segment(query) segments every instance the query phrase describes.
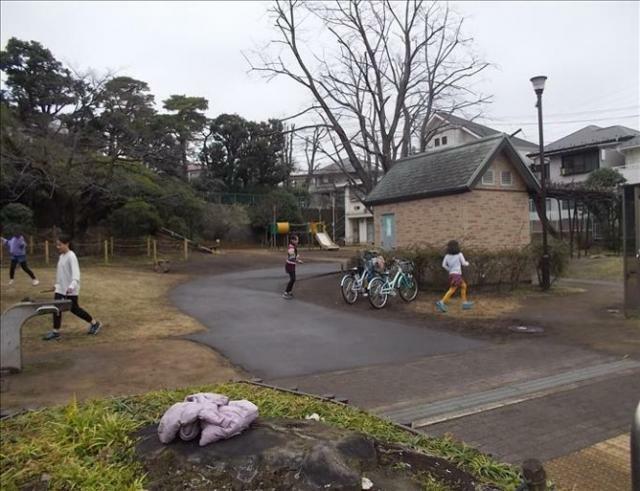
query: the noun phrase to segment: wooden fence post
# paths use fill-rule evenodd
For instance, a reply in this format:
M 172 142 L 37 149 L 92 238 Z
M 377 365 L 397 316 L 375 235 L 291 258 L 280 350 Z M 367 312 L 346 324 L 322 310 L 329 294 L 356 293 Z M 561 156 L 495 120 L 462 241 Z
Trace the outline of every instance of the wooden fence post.
M 109 250 L 108 247 L 109 245 L 108 240 L 104 240 L 104 258 L 105 264 L 108 264 L 109 262 L 108 258 L 109 254 Z
M 157 264 L 157 241 L 155 238 L 153 241 L 153 256 L 154 264 Z
M 184 258 L 186 262 L 188 259 L 188 239 L 185 238 L 184 241 Z
M 110 254 L 112 258 L 114 255 L 114 238 L 112 237 L 110 237 Z
M 34 252 L 34 240 L 32 234 L 29 239 L 29 247 L 30 255 L 33 256 Z
M 151 237 L 149 236 L 147 236 L 147 256 L 150 257 L 151 257 Z
M 48 240 L 45 240 L 45 264 L 48 265 L 49 265 L 49 244 Z

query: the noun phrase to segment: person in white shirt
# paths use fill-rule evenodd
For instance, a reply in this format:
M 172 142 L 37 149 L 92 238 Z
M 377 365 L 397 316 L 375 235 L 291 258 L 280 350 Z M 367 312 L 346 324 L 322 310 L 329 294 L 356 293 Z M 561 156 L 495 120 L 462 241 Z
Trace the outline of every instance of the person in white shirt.
M 56 242 L 57 249 L 60 254 L 57 266 L 54 300 L 69 299 L 72 303 L 71 312 L 75 315 L 89 323 L 88 334 L 96 336 L 103 325 L 96 320 L 87 312 L 79 306 L 78 299 L 80 288 L 80 272 L 78 260 L 75 254 L 70 248 L 70 237 L 66 235 L 61 235 Z M 60 338 L 60 330 L 62 318 L 61 312 L 53 317 L 53 330 L 46 334 L 43 339 L 48 341 Z
M 442 264 L 443 268 L 449 272 L 449 289 L 441 300 L 436 302 L 436 308 L 441 312 L 447 312 L 447 308 L 446 304 L 459 288 L 461 289 L 461 295 L 463 302 L 462 307 L 464 310 L 473 308 L 473 302 L 468 301 L 467 296 L 467 285 L 462 274 L 462 266 L 470 266 L 461 251 L 457 241 L 452 240 L 447 243 L 447 253 L 444 258 Z

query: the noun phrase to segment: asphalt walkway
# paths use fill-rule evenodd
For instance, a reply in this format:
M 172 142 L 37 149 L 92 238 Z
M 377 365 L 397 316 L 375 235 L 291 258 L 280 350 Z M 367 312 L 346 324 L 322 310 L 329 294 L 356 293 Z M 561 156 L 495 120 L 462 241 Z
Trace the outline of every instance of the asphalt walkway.
M 173 291 L 172 300 L 182 310 L 209 328 L 207 332 L 192 335 L 188 338 L 215 348 L 237 365 L 257 376 L 264 378 L 276 378 L 313 374 L 370 365 L 406 362 L 436 354 L 459 352 L 481 347 L 484 342 L 429 329 L 423 326 L 377 319 L 351 312 L 332 309 L 304 302 L 298 299 L 286 300 L 281 295 L 287 280 L 283 267 L 278 267 L 203 277 L 182 285 Z M 340 264 L 315 263 L 298 266 L 298 276 L 301 281 L 314 276 L 340 271 Z M 339 275 L 335 275 L 338 289 Z

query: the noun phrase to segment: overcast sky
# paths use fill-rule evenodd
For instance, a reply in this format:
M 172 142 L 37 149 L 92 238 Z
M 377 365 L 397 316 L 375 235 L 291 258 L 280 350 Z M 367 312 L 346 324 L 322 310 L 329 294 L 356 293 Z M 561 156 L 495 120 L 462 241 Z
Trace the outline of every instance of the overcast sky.
M 2 48 L 10 37 L 39 41 L 52 51 L 57 58 L 80 69 L 113 70 L 148 82 L 158 102 L 175 93 L 207 97 L 210 105 L 210 116 L 226 112 L 257 120 L 290 115 L 306 105 L 308 94 L 285 79 L 268 82 L 250 73 L 242 53 L 267 43 L 273 36 L 266 2 L 33 2 L 3 1 L 0 6 Z M 454 9 L 466 17 L 465 32 L 475 38 L 476 49 L 496 67 L 485 74 L 481 83 L 482 92 L 493 94 L 494 102 L 486 108 L 483 123 L 503 131 L 513 131 L 521 127 L 527 140 L 537 141 L 535 98 L 528 78 L 542 73 L 549 77 L 544 95 L 545 139 L 548 143 L 589 124 L 604 126 L 619 124 L 640 129 L 640 2 L 453 2 Z

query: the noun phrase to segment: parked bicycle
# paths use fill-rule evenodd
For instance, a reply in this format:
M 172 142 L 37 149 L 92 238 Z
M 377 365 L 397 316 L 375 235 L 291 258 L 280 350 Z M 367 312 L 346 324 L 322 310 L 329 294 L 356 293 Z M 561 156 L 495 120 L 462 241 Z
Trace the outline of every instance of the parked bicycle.
M 358 267 L 353 268 L 346 273 L 341 280 L 340 286 L 343 298 L 347 304 L 353 304 L 357 301 L 358 295 L 367 295 L 369 282 L 379 274 L 378 267 L 379 262 L 382 258 L 378 256 L 375 252 L 368 251 L 363 254 L 363 265 Z
M 415 266 L 413 262 L 394 258 L 390 271 L 384 273 L 379 277 L 374 278 L 370 281 L 368 291 L 370 304 L 375 308 L 380 309 L 386 305 L 389 296 L 395 296 L 397 291 L 402 299 L 407 302 L 411 302 L 417 297 L 418 291 L 418 285 L 414 273 Z

